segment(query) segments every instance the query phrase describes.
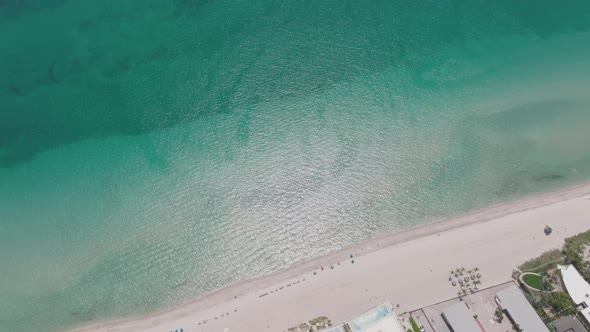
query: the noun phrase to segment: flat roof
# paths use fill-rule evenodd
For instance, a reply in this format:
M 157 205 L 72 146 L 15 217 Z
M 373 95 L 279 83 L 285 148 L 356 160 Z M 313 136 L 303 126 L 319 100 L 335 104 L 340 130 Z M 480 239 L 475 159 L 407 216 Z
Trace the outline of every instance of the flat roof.
M 537 314 L 534 309 L 517 286 L 513 286 L 501 291 L 496 294 L 496 299 L 503 309 L 506 310 L 514 322 L 519 325 L 523 332 L 549 332 L 549 331 L 541 319 Z
M 590 283 L 589 285 L 573 265 L 564 266 L 562 265 L 558 265 L 558 268 L 560 271 L 564 285 L 568 293 L 577 306 L 585 302 L 587 306 L 590 306 Z
M 442 312 L 442 314 L 447 323 L 451 326 L 454 331 L 461 332 L 481 332 L 480 328 L 477 324 L 474 318 L 474 314 L 467 306 L 464 302 L 459 302 L 449 307 Z
M 567 316 L 568 317 L 563 317 L 554 321 L 553 324 L 556 328 L 558 332 L 587 332 L 580 321 L 575 317 Z

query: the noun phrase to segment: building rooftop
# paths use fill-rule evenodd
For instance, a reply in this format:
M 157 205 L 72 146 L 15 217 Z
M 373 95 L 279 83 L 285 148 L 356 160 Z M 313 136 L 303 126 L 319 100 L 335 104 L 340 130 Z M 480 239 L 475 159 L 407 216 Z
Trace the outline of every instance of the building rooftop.
M 577 318 L 568 316 L 567 317 L 563 317 L 553 322 L 553 324 L 556 328 L 556 332 L 587 332 L 587 331 L 583 326 L 582 324 Z
M 558 269 L 559 269 L 562 277 L 563 283 L 568 293 L 574 302 L 578 305 L 584 304 L 585 308 L 586 307 L 590 306 L 590 283 L 589 285 L 573 265 L 564 266 L 562 265 L 558 265 Z
M 513 286 L 497 293 L 496 296 L 498 303 L 508 314 L 514 323 L 519 325 L 523 332 L 549 332 L 549 331 L 541 319 L 537 314 L 534 309 L 517 286 Z
M 474 318 L 474 314 L 467 306 L 464 302 L 460 302 L 450 306 L 444 310 L 442 314 L 447 323 L 451 326 L 454 331 L 459 332 L 481 332 L 481 330 L 477 324 Z

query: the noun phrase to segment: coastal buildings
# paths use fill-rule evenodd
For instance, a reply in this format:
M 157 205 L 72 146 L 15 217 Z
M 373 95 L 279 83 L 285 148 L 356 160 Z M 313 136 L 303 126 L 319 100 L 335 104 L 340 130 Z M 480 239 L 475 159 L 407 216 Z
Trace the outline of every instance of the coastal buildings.
M 513 330 L 512 323 L 506 318 L 500 321 L 497 318 L 497 313 L 498 305 L 496 302 L 495 297 L 498 292 L 514 285 L 513 281 L 507 282 L 481 289 L 458 298 L 454 298 L 418 309 L 412 311 L 405 316 L 408 321 L 410 314 L 419 326 L 424 326 L 426 332 L 449 332 L 472 331 L 474 328 L 474 324 L 477 326 L 476 332 L 486 331 L 487 332 L 504 332 Z M 452 316 L 455 310 L 460 310 L 460 321 L 458 324 Z
M 496 296 L 496 301 L 503 310 L 514 325 L 518 325 L 523 332 L 549 332 L 549 331 L 534 309 L 517 286 L 514 285 L 497 293 Z
M 468 307 L 465 302 L 459 302 L 449 307 L 443 311 L 442 316 L 445 322 L 448 326 L 451 332 L 481 332 L 480 328 L 477 324 L 475 319 L 475 315 Z
M 573 265 L 558 265 L 562 280 L 563 287 L 567 291 L 574 303 L 578 306 L 581 314 L 588 323 L 590 323 L 590 284 L 584 279 Z

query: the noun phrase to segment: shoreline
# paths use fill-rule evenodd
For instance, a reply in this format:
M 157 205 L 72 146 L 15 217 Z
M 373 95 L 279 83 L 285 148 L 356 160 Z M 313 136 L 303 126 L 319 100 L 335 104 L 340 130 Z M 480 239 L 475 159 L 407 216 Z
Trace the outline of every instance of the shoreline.
M 577 199 L 590 193 L 590 181 L 557 190 L 534 195 L 478 209 L 453 217 L 440 220 L 413 228 L 368 239 L 357 244 L 297 263 L 285 269 L 266 275 L 233 283 L 199 297 L 187 303 L 168 308 L 151 314 L 72 328 L 67 331 L 140 331 L 153 329 L 164 330 L 175 321 L 190 322 L 190 326 L 185 323 L 179 324 L 187 329 L 195 327 L 199 317 L 211 317 L 208 326 L 198 327 L 204 331 L 224 330 L 214 326 L 218 321 L 222 324 L 231 325 L 231 322 L 221 323 L 221 316 L 213 322 L 213 312 L 219 307 L 225 308 L 216 311 L 230 313 L 229 307 L 239 307 L 244 304 L 253 305 L 258 301 L 273 302 L 261 298 L 260 294 L 266 290 L 274 293 L 271 289 L 277 289 L 287 284 L 304 281 L 304 287 L 308 289 L 311 283 L 305 281 L 322 281 L 322 276 L 313 275 L 313 271 L 320 272 L 319 267 L 338 263 L 338 270 L 341 262 L 348 262 L 351 253 L 361 261 L 369 256 L 385 256 L 380 251 L 398 250 L 390 255 L 399 255 L 404 246 L 409 247 L 413 243 L 424 242 L 429 238 L 435 238 L 447 233 L 459 233 L 468 228 L 475 228 L 479 225 L 491 224 L 509 217 L 541 209 L 551 209 L 551 206 Z M 350 315 L 352 308 L 346 308 L 338 318 L 342 319 Z M 244 321 L 235 317 L 241 315 L 233 314 L 233 323 Z M 510 228 L 515 230 L 524 225 L 510 224 Z M 564 238 L 564 236 L 552 235 L 551 240 Z M 300 316 L 299 321 L 304 321 L 313 318 Z M 509 232 L 508 236 L 518 236 L 519 232 Z M 432 303 L 438 302 L 441 298 L 432 298 Z M 279 330 L 284 330 L 292 325 L 287 324 Z M 368 306 L 360 304 L 355 306 L 363 308 Z M 331 282 L 344 278 L 335 277 Z M 265 327 L 276 326 L 276 322 Z M 509 281 L 510 273 L 504 278 Z M 346 268 L 350 269 L 352 265 L 348 263 Z M 298 292 L 290 295 L 295 298 Z M 287 299 L 287 303 L 294 302 Z M 585 227 L 590 228 L 590 223 Z

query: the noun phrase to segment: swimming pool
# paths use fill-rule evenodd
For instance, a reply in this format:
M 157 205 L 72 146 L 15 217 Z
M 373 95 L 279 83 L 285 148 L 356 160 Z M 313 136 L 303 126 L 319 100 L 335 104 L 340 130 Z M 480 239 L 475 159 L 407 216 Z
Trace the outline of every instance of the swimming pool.
M 349 322 L 349 326 L 350 326 L 353 332 L 359 332 L 363 330 L 377 322 L 382 319 L 389 314 L 386 304 L 382 304 L 358 316 Z
M 341 328 L 339 327 L 335 327 L 327 330 L 325 330 L 321 332 L 342 332 Z

